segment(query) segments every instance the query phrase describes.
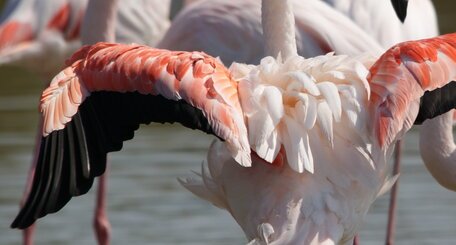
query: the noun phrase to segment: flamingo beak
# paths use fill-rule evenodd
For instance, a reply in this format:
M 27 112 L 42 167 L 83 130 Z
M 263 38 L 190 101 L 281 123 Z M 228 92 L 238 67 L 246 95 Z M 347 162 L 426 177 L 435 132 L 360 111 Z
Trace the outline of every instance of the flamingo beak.
M 402 22 L 404 22 L 407 14 L 407 10 L 408 0 L 391 0 L 391 2 L 396 13 L 396 14 L 401 21 Z

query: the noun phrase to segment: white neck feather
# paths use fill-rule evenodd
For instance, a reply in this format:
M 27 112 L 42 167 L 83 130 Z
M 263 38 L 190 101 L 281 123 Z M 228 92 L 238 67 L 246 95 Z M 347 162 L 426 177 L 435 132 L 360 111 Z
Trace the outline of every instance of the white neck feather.
M 436 180 L 443 186 L 451 190 L 456 191 L 456 146 L 454 142 L 452 129 L 453 119 L 453 111 L 450 112 L 430 120 L 424 122 L 420 130 L 420 149 L 423 160 L 427 168 Z
M 115 42 L 115 27 L 117 16 L 117 10 L 118 0 L 90 0 L 87 6 L 87 10 L 84 17 L 81 30 L 81 39 L 83 45 L 88 45 L 103 41 L 110 42 Z
M 289 0 L 262 0 L 262 19 L 263 33 L 265 40 L 265 48 L 266 54 L 274 57 L 278 57 L 279 51 L 284 59 L 297 54 L 295 27 L 295 20 Z

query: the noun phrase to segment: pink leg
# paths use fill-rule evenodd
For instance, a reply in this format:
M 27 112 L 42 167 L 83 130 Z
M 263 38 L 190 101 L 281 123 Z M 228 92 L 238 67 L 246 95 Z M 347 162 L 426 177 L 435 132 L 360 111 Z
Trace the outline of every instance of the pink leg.
M 359 238 L 357 234 L 354 238 L 353 243 L 353 245 L 359 245 Z
M 397 180 L 395 184 L 393 186 L 391 190 L 389 208 L 388 215 L 388 219 L 386 239 L 386 244 L 389 245 L 393 245 L 394 243 L 395 227 L 396 219 L 395 212 L 396 214 L 397 199 L 397 195 L 399 180 Z M 400 170 L 400 161 L 401 155 L 402 141 L 397 141 L 394 155 L 393 176 L 398 174 Z
M 23 237 L 23 245 L 33 245 L 33 239 L 36 227 L 34 223 L 33 225 L 32 225 L 26 229 L 22 231 Z
M 111 227 L 109 221 L 107 217 L 106 204 L 107 184 L 108 164 L 107 162 L 105 173 L 99 177 L 97 196 L 96 203 L 96 209 L 93 223 L 97 239 L 99 245 L 108 245 L 110 242 Z
M 31 186 L 33 181 L 35 170 L 37 162 L 37 157 L 39 153 L 39 150 L 41 139 L 42 134 L 41 129 L 43 124 L 43 120 L 40 116 L 36 135 L 35 138 L 34 152 L 33 153 L 32 161 L 27 178 L 27 180 L 23 196 L 20 202 L 20 206 L 22 207 L 26 200 L 31 189 Z M 23 239 L 23 245 L 32 245 L 36 226 L 34 223 L 33 225 L 22 231 Z

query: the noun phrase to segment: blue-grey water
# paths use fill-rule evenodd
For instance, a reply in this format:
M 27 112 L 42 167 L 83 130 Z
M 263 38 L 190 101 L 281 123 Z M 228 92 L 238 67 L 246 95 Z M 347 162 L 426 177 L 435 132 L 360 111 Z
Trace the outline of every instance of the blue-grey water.
M 245 244 L 246 240 L 237 225 L 227 212 L 219 209 L 195 197 L 178 184 L 176 178 L 188 174 L 192 169 L 198 171 L 212 137 L 179 126 L 159 125 L 149 125 L 141 128 L 136 134 L 135 139 L 125 144 L 123 151 L 111 154 L 108 201 L 108 212 L 112 225 L 112 244 Z M 38 96 L 44 83 L 33 75 L 18 69 L 0 68 L 0 245 L 21 244 L 21 236 L 19 230 L 10 230 L 9 225 L 18 211 L 18 203 L 22 195 L 31 158 L 37 119 L 37 106 Z M 417 145 L 418 136 L 415 130 L 406 136 L 400 182 L 396 236 L 396 244 L 456 244 L 456 193 L 447 190 L 438 185 L 426 170 L 419 156 Z M 96 243 L 92 230 L 92 218 L 95 198 L 94 189 L 86 195 L 72 199 L 68 205 L 59 212 L 48 216 L 38 222 L 35 240 L 37 244 L 49 245 L 72 244 L 79 245 Z M 388 193 L 375 202 L 366 218 L 360 233 L 361 244 L 384 244 L 384 240 L 388 205 Z M 453 1 L 440 1 L 434 1 L 438 8 L 442 32 L 454 31 L 455 5 Z

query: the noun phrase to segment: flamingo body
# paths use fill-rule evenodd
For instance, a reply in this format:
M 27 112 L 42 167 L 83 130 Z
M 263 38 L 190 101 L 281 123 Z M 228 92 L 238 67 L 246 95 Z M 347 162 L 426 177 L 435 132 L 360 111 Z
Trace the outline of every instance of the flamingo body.
M 431 0 L 420 0 L 408 1 L 407 17 L 403 24 L 397 19 L 391 4 L 387 1 L 365 0 L 323 0 L 328 4 L 351 19 L 363 30 L 371 35 L 383 47 L 388 48 L 400 42 L 419 39 L 434 37 L 438 35 L 438 29 L 436 13 Z
M 265 55 L 265 41 L 262 35 L 261 12 L 261 2 L 237 0 L 232 1 L 220 0 L 210 0 L 208 1 L 200 1 L 183 9 L 176 17 L 161 41 L 157 44 L 158 48 L 174 50 L 190 51 L 197 50 L 203 51 L 215 57 L 219 56 L 226 65 L 235 62 L 253 64 L 258 64 Z M 334 51 L 339 54 L 347 54 L 354 55 L 369 51 L 375 54 L 380 54 L 382 49 L 376 41 L 343 14 L 333 9 L 325 3 L 318 1 L 300 1 L 294 0 L 290 1 L 295 18 L 296 28 L 296 41 L 298 53 L 305 57 L 312 57 Z M 338 25 L 337 29 L 333 28 Z

